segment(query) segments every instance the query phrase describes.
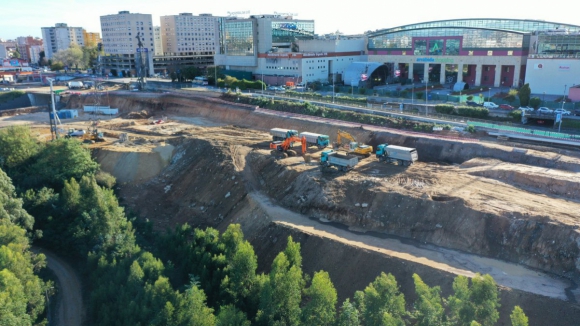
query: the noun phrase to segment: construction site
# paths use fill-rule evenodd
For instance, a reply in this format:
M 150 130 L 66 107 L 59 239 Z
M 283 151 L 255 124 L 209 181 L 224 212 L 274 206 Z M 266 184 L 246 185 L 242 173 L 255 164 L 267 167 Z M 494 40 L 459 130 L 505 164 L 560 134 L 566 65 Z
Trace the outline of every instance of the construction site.
M 580 279 L 580 151 L 506 142 L 488 141 L 471 136 L 422 134 L 273 111 L 223 100 L 220 93 L 195 91 L 187 92 L 140 92 L 118 91 L 108 94 L 107 104 L 120 110 L 114 117 L 83 113 L 78 118 L 62 120 L 66 130 L 91 130 L 84 139 L 103 170 L 115 176 L 121 204 L 153 224 L 159 232 L 186 223 L 198 227 L 213 227 L 223 231 L 230 223 L 239 223 L 256 250 L 261 271 L 267 271 L 273 258 L 284 248 L 288 236 L 301 243 L 304 271 L 309 274 L 322 269 L 328 271 L 337 289 L 340 301 L 363 289 L 383 271 L 395 275 L 408 303 L 414 300 L 413 272 L 419 274 L 427 284 L 441 286 L 443 295 L 451 294 L 451 285 L 456 275 L 490 274 L 501 287 L 500 325 L 509 325 L 509 314 L 514 305 L 521 305 L 533 325 L 576 325 L 580 319 L 580 291 L 577 286 Z M 356 167 L 321 169 L 321 159 L 332 146 L 311 146 L 310 141 L 295 144 L 292 149 L 282 148 L 282 143 L 273 143 L 272 127 L 330 136 L 330 144 L 346 134 L 362 144 Z M 42 140 L 50 140 L 47 112 L 1 117 L 0 126 L 22 123 L 29 124 Z M 415 149 L 419 159 L 410 162 L 378 159 L 375 153 L 382 143 Z M 81 94 L 67 97 L 66 108 L 81 110 L 93 100 Z

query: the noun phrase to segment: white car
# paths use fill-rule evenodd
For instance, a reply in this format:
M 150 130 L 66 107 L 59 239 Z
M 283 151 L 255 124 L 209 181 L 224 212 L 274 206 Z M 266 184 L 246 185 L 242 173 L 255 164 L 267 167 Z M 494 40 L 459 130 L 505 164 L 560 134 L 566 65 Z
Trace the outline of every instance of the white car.
M 485 108 L 490 109 L 498 109 L 499 107 L 500 106 L 493 102 L 484 102 L 483 105 Z
M 561 109 L 557 109 L 553 111 L 555 114 L 559 114 L 559 113 L 563 115 L 570 115 L 571 113 L 570 111 L 563 109 L 559 108 Z
M 553 114 L 554 112 L 554 111 L 546 107 L 541 107 L 535 112 L 543 114 Z
M 534 110 L 533 108 L 526 106 L 522 106 L 524 107 L 519 107 L 519 110 L 529 112 L 535 111 Z

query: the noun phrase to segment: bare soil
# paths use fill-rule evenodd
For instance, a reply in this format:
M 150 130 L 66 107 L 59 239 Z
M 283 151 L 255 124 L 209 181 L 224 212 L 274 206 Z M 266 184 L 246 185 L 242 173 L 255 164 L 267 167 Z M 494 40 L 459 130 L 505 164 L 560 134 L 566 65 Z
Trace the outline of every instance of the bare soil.
M 108 137 L 107 143 L 93 144 L 94 153 L 104 169 L 118 176 L 122 203 L 154 223 L 156 229 L 163 230 L 186 222 L 199 227 L 211 226 L 223 230 L 231 223 L 240 223 L 247 237 L 252 241 L 260 259 L 260 269 L 266 271 L 275 256 L 285 245 L 287 235 L 291 235 L 301 243 L 305 271 L 328 270 L 342 300 L 362 289 L 382 271 L 394 273 L 410 305 L 415 295 L 411 275 L 416 271 L 429 285 L 441 285 L 444 293 L 448 295 L 454 275 L 491 274 L 501 287 L 502 304 L 500 325 L 509 324 L 509 314 L 514 305 L 519 304 L 529 316 L 531 325 L 575 325 L 580 315 L 577 299 L 580 270 L 579 212 L 580 164 L 576 152 L 534 146 L 524 153 L 499 144 L 405 133 L 397 130 L 282 114 L 234 104 L 196 94 L 139 94 L 110 95 L 112 106 L 121 109 L 122 117 L 100 122 L 100 127 Z M 310 147 L 311 162 L 307 164 L 301 156 L 277 159 L 270 154 L 268 129 L 282 127 L 327 134 L 334 138 L 338 128 L 347 130 L 360 141 L 375 146 L 383 142 L 418 148 L 420 161 L 408 168 L 381 163 L 372 157 L 365 159 L 350 173 L 322 173 L 316 164 L 320 151 Z M 83 97 L 71 98 L 69 108 L 81 108 Z M 127 132 L 130 142 L 119 143 L 116 137 Z M 165 117 L 163 125 L 151 123 Z M 148 111 L 146 115 L 130 113 Z

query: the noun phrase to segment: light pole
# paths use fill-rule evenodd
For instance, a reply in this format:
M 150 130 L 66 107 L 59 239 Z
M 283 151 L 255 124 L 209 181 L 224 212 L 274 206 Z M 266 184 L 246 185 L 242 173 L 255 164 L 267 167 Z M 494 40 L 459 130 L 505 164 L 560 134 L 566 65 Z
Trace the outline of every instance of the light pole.
M 263 69 L 262 71 L 262 82 L 261 86 L 262 94 L 264 93 L 264 86 L 265 88 L 264 82 L 264 78 Z
M 483 94 L 483 88 L 480 88 L 480 95 L 481 103 L 482 105 L 484 101 Z
M 54 141 L 54 137 L 59 138 L 57 126 L 58 117 L 56 112 L 55 105 L 55 100 L 53 88 L 53 83 L 54 79 L 52 78 L 46 78 L 49 83 L 50 87 L 51 99 L 53 120 L 54 122 L 54 132 L 53 139 Z
M 546 105 L 545 102 L 545 92 L 543 92 L 543 97 L 542 101 L 544 106 Z
M 566 100 L 566 93 L 567 85 L 565 85 L 563 97 L 562 102 L 562 109 L 564 109 L 564 105 Z
M 491 102 L 491 94 L 490 96 L 491 92 L 491 87 L 488 87 L 488 101 Z
M 333 73 L 332 76 L 332 82 L 333 80 L 332 89 L 332 103 L 335 103 L 335 73 Z
M 413 80 L 412 87 L 412 97 L 411 95 L 412 102 L 413 107 L 414 105 L 414 82 Z

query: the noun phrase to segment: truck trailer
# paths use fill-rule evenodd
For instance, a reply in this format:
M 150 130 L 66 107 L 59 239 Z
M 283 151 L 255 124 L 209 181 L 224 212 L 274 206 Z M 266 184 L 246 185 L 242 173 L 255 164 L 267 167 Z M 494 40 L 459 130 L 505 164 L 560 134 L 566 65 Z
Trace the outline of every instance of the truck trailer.
M 319 134 L 315 133 L 307 132 L 303 132 L 299 134 L 300 138 L 304 137 L 306 138 L 307 146 L 316 146 L 320 149 L 325 148 L 330 144 L 329 137 L 328 135 Z
M 71 89 L 80 89 L 84 88 L 83 82 L 79 81 L 72 81 L 68 82 L 68 88 Z
M 273 141 L 283 141 L 288 138 L 290 138 L 294 136 L 298 136 L 298 131 L 295 130 L 278 128 L 274 128 L 270 130 L 270 133 L 273 137 Z
M 412 164 L 418 160 L 418 154 L 416 148 L 411 148 L 393 145 L 381 144 L 377 146 L 376 157 L 381 161 L 392 163 L 398 163 L 398 165 L 408 166 Z
M 333 150 L 326 150 L 321 153 L 320 164 L 323 171 L 328 169 L 332 167 L 336 167 L 339 171 L 348 171 L 352 169 L 359 163 L 358 156 L 352 155 L 346 155 L 340 154 Z

